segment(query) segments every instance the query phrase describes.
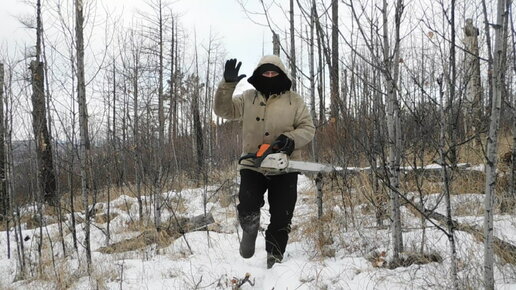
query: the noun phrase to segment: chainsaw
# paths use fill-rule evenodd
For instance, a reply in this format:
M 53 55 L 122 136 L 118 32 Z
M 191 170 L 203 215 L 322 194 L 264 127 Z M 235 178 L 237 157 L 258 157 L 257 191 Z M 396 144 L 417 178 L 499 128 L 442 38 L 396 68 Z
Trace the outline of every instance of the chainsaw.
M 331 172 L 335 170 L 334 166 L 311 162 L 290 160 L 288 155 L 284 152 L 273 149 L 275 145 L 267 144 L 262 144 L 256 153 L 250 153 L 243 156 L 239 159 L 239 164 L 242 165 L 263 169 L 268 173 L 275 174 L 293 172 Z

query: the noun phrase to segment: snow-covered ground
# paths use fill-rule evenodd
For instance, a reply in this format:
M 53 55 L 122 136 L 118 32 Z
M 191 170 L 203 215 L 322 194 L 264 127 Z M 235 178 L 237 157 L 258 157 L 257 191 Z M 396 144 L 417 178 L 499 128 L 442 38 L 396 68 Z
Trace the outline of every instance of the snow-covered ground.
M 404 242 L 406 252 L 420 251 L 423 234 L 425 238 L 424 249 L 426 253 L 437 253 L 443 258 L 442 262 L 412 265 L 393 269 L 374 267 L 371 258 L 374 254 L 385 252 L 385 257 L 379 255 L 375 262 L 390 258 L 389 230 L 375 227 L 374 213 L 366 210 L 361 204 L 352 210 L 335 204 L 330 221 L 322 225 L 316 222 L 317 211 L 313 181 L 302 174 L 299 180 L 299 196 L 293 223 L 293 229 L 284 260 L 270 269 L 266 269 L 266 256 L 263 230 L 258 236 L 256 255 L 249 259 L 241 258 L 238 250 L 240 230 L 237 222 L 234 202 L 222 202 L 223 191 L 216 185 L 203 188 L 164 193 L 164 197 L 181 206 L 177 208 L 177 214 L 188 217 L 204 214 L 203 193 L 210 197 L 205 209 L 215 218 L 215 224 L 210 225 L 210 231 L 200 231 L 190 232 L 162 247 L 152 244 L 137 250 L 108 254 L 101 253 L 99 249 L 106 246 L 105 223 L 92 227 L 93 272 L 89 277 L 84 270 L 84 254 L 81 249 L 78 254 L 73 250 L 71 234 L 66 230 L 67 257 L 63 258 L 61 246 L 57 237 L 57 224 L 50 224 L 44 232 L 45 237 L 52 236 L 54 241 L 53 247 L 45 245 L 43 274 L 34 274 L 32 278 L 16 281 L 16 246 L 11 232 L 11 259 L 7 258 L 7 232 L 0 232 L 0 289 L 216 289 L 236 289 L 235 285 L 243 282 L 247 274 L 249 281 L 242 284 L 241 289 L 448 289 L 451 285 L 449 277 L 449 248 L 448 239 L 443 233 L 426 223 L 425 232 L 421 228 L 421 220 L 403 208 Z M 481 288 L 483 255 L 483 245 L 467 233 L 457 232 L 456 238 L 458 247 L 459 273 L 462 287 L 472 289 Z M 141 232 L 129 226 L 138 216 L 138 206 L 135 198 L 124 195 L 111 202 L 112 211 L 118 215 L 111 221 L 111 244 L 138 236 Z M 481 208 L 483 196 L 476 194 L 453 196 L 454 208 L 463 207 L 461 213 L 472 212 L 471 216 L 463 214 L 456 218 L 461 222 L 482 225 Z M 498 263 L 495 274 L 498 289 L 516 289 L 516 265 Z M 512 216 L 495 216 L 495 235 L 516 244 L 516 219 Z M 36 249 L 40 229 L 24 229 L 21 236 L 29 238 L 24 242 L 26 249 Z M 27 259 L 32 265 L 27 267 L 38 272 L 36 251 L 32 250 Z M 261 228 L 266 229 L 269 216 L 267 203 L 262 210 Z M 331 242 L 323 247 L 318 239 L 319 226 Z M 438 199 L 438 195 L 428 196 L 427 202 L 429 206 Z M 79 242 L 83 240 L 82 225 L 77 225 Z M 97 215 L 107 208 L 105 204 L 98 204 Z M 172 214 L 167 209 L 163 214 L 163 219 L 168 220 Z M 436 209 L 444 214 L 444 208 L 440 204 Z

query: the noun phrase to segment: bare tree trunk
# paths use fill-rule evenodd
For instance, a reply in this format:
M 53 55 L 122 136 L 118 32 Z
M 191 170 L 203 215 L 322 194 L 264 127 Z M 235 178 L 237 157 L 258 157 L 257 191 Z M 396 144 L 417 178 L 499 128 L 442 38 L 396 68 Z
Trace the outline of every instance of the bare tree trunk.
M 382 101 L 383 97 L 381 93 L 382 89 L 380 80 L 382 75 L 377 71 L 373 71 L 373 87 L 376 88 L 373 93 L 373 112 L 374 116 L 373 129 L 374 130 L 373 135 L 372 146 L 371 167 L 375 169 L 371 172 L 374 191 L 376 199 L 376 205 L 375 214 L 377 227 L 383 227 L 387 209 L 386 194 L 382 178 L 379 177 L 376 171 L 380 168 L 383 158 L 383 144 L 385 127 L 384 123 L 385 117 L 383 109 L 384 105 Z
M 317 120 L 315 98 L 316 93 L 315 80 L 315 61 L 314 57 L 315 49 L 315 37 L 314 33 L 315 25 L 315 10 L 316 8 L 313 2 L 312 4 L 310 15 L 310 30 L 308 40 L 309 38 L 309 62 L 310 84 L 310 111 L 312 118 L 315 123 Z M 312 156 L 316 162 L 319 160 L 318 151 L 316 150 L 317 140 L 317 132 L 311 143 Z
M 484 20 L 484 32 L 486 36 L 485 38 L 486 42 L 488 57 L 491 60 L 493 59 L 492 50 L 492 42 L 490 29 L 491 27 L 491 23 L 488 19 L 488 13 L 485 0 L 481 0 L 482 5 Z M 488 95 L 486 107 L 488 108 L 492 108 L 493 104 L 492 105 L 493 99 L 493 85 L 488 85 Z M 488 61 L 488 70 L 486 71 L 493 72 L 494 70 L 492 61 Z M 488 79 L 488 83 L 491 84 L 493 83 L 493 73 L 487 74 Z M 487 108 L 486 114 L 492 113 Z
M 511 126 L 512 140 L 511 157 L 510 180 L 508 194 L 504 200 L 501 205 L 501 212 L 507 212 L 516 207 L 516 97 L 513 97 L 511 104 L 512 122 Z M 513 19 L 510 21 L 511 27 L 512 35 L 512 49 L 513 55 L 512 60 L 513 60 L 512 64 L 514 73 L 516 73 L 516 31 L 514 25 L 514 16 L 513 11 L 514 10 L 510 9 L 510 15 L 509 19 Z M 508 1 L 507 5 L 511 5 L 513 1 Z
M 175 68 L 176 64 L 175 59 L 175 52 L 176 40 L 174 26 L 174 19 L 172 19 L 171 24 L 171 36 L 170 59 L 171 60 L 170 67 L 170 76 L 169 85 L 170 89 L 169 102 L 169 109 L 168 116 L 169 120 L 168 135 L 169 143 L 171 146 L 177 136 L 174 135 L 175 131 L 174 127 L 175 125 L 173 117 L 174 117 L 175 104 L 176 100 L 175 89 L 175 77 L 176 79 Z
M 132 81 L 133 95 L 133 141 L 135 169 L 136 196 L 138 204 L 138 209 L 139 217 L 140 221 L 143 221 L 143 211 L 142 192 L 141 188 L 142 178 L 142 167 L 140 166 L 141 150 L 139 124 L 139 88 L 138 84 L 139 74 L 139 56 L 135 54 L 134 58 L 133 79 Z
M 5 117 L 4 114 L 4 64 L 0 62 L 0 222 L 5 222 L 6 236 L 7 256 L 9 260 L 11 258 L 10 241 L 9 211 L 9 198 L 6 184 L 6 151 L 5 153 L 6 145 L 6 139 L 5 141 L 6 132 L 4 124 Z
M 158 0 L 158 5 L 158 31 L 159 35 L 158 46 L 159 52 L 158 83 L 158 120 L 159 124 L 158 133 L 158 145 L 155 158 L 156 158 L 157 174 L 155 178 L 154 206 L 155 222 L 156 229 L 160 232 L 161 226 L 161 215 L 163 203 L 161 192 L 164 172 L 164 161 L 162 157 L 165 148 L 164 145 L 165 140 L 164 131 L 165 127 L 164 106 L 164 91 L 163 87 L 164 61 L 163 36 L 164 32 L 163 7 L 162 0 Z
M 173 49 L 173 57 L 175 65 L 173 73 L 174 73 L 174 77 L 173 82 L 174 82 L 173 91 L 173 107 L 172 105 L 173 115 L 172 117 L 173 121 L 173 136 L 175 139 L 178 135 L 178 102 L 179 104 L 178 92 L 181 86 L 180 82 L 179 69 L 179 58 L 178 31 L 177 24 L 173 27 L 174 35 L 175 46 Z
M 451 255 L 451 266 L 450 277 L 453 284 L 453 289 L 459 290 L 459 283 L 457 273 L 457 256 L 455 238 L 455 229 L 452 222 L 453 219 L 451 207 L 451 188 L 454 178 L 454 172 L 457 167 L 457 159 L 458 161 L 457 150 L 458 120 L 461 108 L 458 105 L 461 102 L 456 102 L 457 67 L 456 66 L 456 43 L 455 14 L 456 0 L 451 0 L 450 19 L 451 36 L 450 53 L 450 62 L 449 66 L 451 71 L 447 77 L 448 81 L 448 99 L 445 104 L 441 102 L 442 106 L 445 106 L 442 111 L 441 122 L 445 122 L 442 126 L 441 144 L 440 144 L 442 172 L 446 206 L 446 215 L 449 222 L 447 230 L 447 234 L 449 242 Z M 446 138 L 450 145 L 446 149 Z M 453 104 L 458 103 L 456 109 Z M 448 170 L 448 164 L 451 168 L 451 171 Z M 443 96 L 444 93 L 441 93 L 441 99 Z M 441 92 L 443 91 L 441 86 Z
M 43 23 L 41 15 L 41 1 L 37 0 L 37 52 L 36 57 L 37 61 L 44 60 L 43 69 L 44 83 L 46 87 L 45 109 L 48 127 L 49 144 L 51 144 L 52 128 L 53 121 L 51 111 L 51 94 L 48 73 L 48 68 L 46 58 L 45 43 L 43 35 Z M 66 256 L 66 246 L 63 229 L 63 211 L 61 197 L 61 191 L 59 187 L 59 180 L 55 177 L 58 173 L 54 165 L 54 158 L 59 159 L 59 149 L 52 153 L 52 149 L 50 147 L 50 159 L 52 163 L 51 171 L 54 176 L 55 183 L 54 190 L 54 196 L 50 197 L 57 212 L 58 218 L 58 229 L 63 255 Z M 52 253 L 52 260 L 55 270 L 55 259 Z M 59 147 L 57 140 L 55 143 L 55 148 Z M 53 250 L 51 239 L 50 241 L 51 246 Z M 44 165 L 49 167 L 49 164 Z
M 14 181 L 15 181 L 14 174 L 14 161 L 12 140 L 13 126 L 13 94 L 11 85 L 13 76 L 12 67 L 10 67 L 10 72 L 6 87 L 8 91 L 6 95 L 4 103 L 0 104 L 3 106 L 5 103 L 5 118 L 0 121 L 5 122 L 6 133 L 5 135 L 6 141 L 5 145 L 6 149 L 6 187 L 8 196 L 7 198 L 8 206 L 7 208 L 9 216 L 13 223 L 15 237 L 17 260 L 17 272 L 15 280 L 24 279 L 26 272 L 25 254 L 22 236 L 21 235 L 21 228 L 19 210 L 18 206 L 14 204 L 14 190 L 15 186 Z
M 33 130 L 36 146 L 36 150 L 38 177 L 38 186 L 42 191 L 42 200 L 55 207 L 58 203 L 56 192 L 56 182 L 53 164 L 52 149 L 49 132 L 49 126 L 47 119 L 45 92 L 44 69 L 44 65 L 41 61 L 42 57 L 42 36 L 41 1 L 39 0 L 36 3 L 36 60 L 31 62 L 30 65 L 32 80 L 32 87 L 33 91 L 32 98 L 32 103 L 33 109 L 32 113 L 33 121 Z
M 514 209 L 516 205 L 516 108 L 514 107 L 516 102 L 514 99 L 512 102 L 511 114 L 512 112 L 511 129 L 512 138 L 511 155 L 510 175 L 509 180 L 509 188 L 507 194 L 501 202 L 500 209 L 502 213 L 507 213 Z
M 482 97 L 483 93 L 482 89 L 480 71 L 480 64 L 478 40 L 478 36 L 479 32 L 478 28 L 474 26 L 472 19 L 466 19 L 466 25 L 464 28 L 465 35 L 466 55 L 466 62 L 467 68 L 466 72 L 467 92 L 467 115 L 470 122 L 466 122 L 471 126 L 471 133 L 477 135 L 480 133 L 481 128 L 480 128 L 482 116 Z
M 76 251 L 78 251 L 77 234 L 76 227 L 75 210 L 74 199 L 75 195 L 74 180 L 74 173 L 73 169 L 74 169 L 75 152 L 73 144 L 75 140 L 73 132 L 72 135 L 72 139 L 69 145 L 69 150 L 68 155 L 69 153 L 68 175 L 67 180 L 70 192 L 69 191 L 70 197 L 70 205 L 71 227 L 73 241 L 73 245 Z
M 76 34 L 77 74 L 77 98 L 79 109 L 80 144 L 81 182 L 81 187 L 84 211 L 84 232 L 85 230 L 84 244 L 86 255 L 87 269 L 89 274 L 91 270 L 92 259 L 91 255 L 90 234 L 90 222 L 89 197 L 90 184 L 89 183 L 89 165 L 90 145 L 88 123 L 88 113 L 86 99 L 85 66 L 84 68 L 84 46 L 83 27 L 84 23 L 83 6 L 83 0 L 75 0 L 76 24 L 75 30 Z
M 196 175 L 196 182 L 200 182 L 200 175 L 204 169 L 204 140 L 202 132 L 202 127 L 199 108 L 200 91 L 198 63 L 198 56 L 197 49 L 195 49 L 195 75 L 193 78 L 194 85 L 192 97 L 191 110 L 193 117 L 193 129 L 194 147 L 194 155 Z
M 493 98 L 491 110 L 489 134 L 487 139 L 486 164 L 487 162 L 486 171 L 485 196 L 484 203 L 485 208 L 484 223 L 484 234 L 485 238 L 484 245 L 484 285 L 485 289 L 495 289 L 494 272 L 493 233 L 493 206 L 495 197 L 496 175 L 498 144 L 498 136 L 500 124 L 500 116 L 502 99 L 502 95 L 504 91 L 504 79 L 506 68 L 507 35 L 506 24 L 508 20 L 508 13 L 506 4 L 508 0 L 498 0 L 497 5 L 497 15 L 496 24 L 492 26 L 495 30 L 495 43 L 492 62 L 493 64 L 493 76 L 491 85 L 493 90 Z
M 457 271 L 457 260 L 455 238 L 454 233 L 455 229 L 452 218 L 451 199 L 451 179 L 447 161 L 446 160 L 446 149 L 447 125 L 448 123 L 446 118 L 452 118 L 445 108 L 446 107 L 444 98 L 443 79 L 438 80 L 439 85 L 440 101 L 441 108 L 440 133 L 439 151 L 442 169 L 441 171 L 443 184 L 443 191 L 445 196 L 446 208 L 446 216 L 448 221 L 446 234 L 450 243 L 451 259 L 451 270 L 450 274 L 453 285 L 453 289 L 459 289 Z
M 113 171 L 117 172 L 116 177 L 116 183 L 118 187 L 122 186 L 123 182 L 123 178 L 118 171 L 123 169 L 119 168 L 118 163 L 118 154 L 116 154 L 117 147 L 116 126 L 116 72 L 115 59 L 113 59 L 112 74 L 113 89 L 112 90 L 112 123 L 111 136 L 109 136 L 109 121 L 108 124 L 108 133 L 107 140 L 111 139 L 112 147 L 111 162 L 114 166 Z M 111 234 L 110 230 L 111 216 L 111 182 L 113 182 L 112 177 L 110 176 L 109 181 L 107 185 L 107 207 L 106 212 L 107 216 L 106 227 L 106 245 L 110 245 Z M 108 175 L 112 174 L 111 171 Z
M 290 61 L 290 65 L 292 80 L 292 90 L 297 91 L 297 75 L 296 54 L 295 42 L 294 9 L 294 0 L 290 0 L 290 8 L 289 12 L 290 20 L 290 58 L 289 56 Z
M 332 0 L 332 26 L 331 35 L 332 41 L 331 56 L 330 77 L 330 96 L 331 101 L 330 106 L 330 116 L 333 118 L 338 118 L 339 114 L 339 105 L 340 99 L 339 92 L 339 49 L 338 38 L 339 34 L 338 21 L 338 4 L 339 0 Z
M 317 197 L 316 197 L 318 213 L 318 219 L 321 219 L 323 215 L 323 175 L 319 172 L 316 176 L 315 180 L 317 191 Z
M 32 110 L 33 122 L 33 130 L 35 138 L 38 173 L 38 179 L 39 187 L 42 191 L 42 200 L 46 201 L 49 205 L 57 206 L 56 185 L 56 181 L 54 172 L 52 152 L 52 146 L 48 132 L 47 119 L 44 90 L 43 62 L 32 61 L 30 67 L 32 74 L 32 86 L 33 90 L 32 99 L 33 112 Z
M 280 56 L 280 44 L 279 35 L 274 32 L 273 33 L 273 54 L 279 56 Z
M 203 120 L 204 128 L 204 132 L 203 136 L 207 136 L 206 141 L 205 151 L 203 155 L 206 156 L 207 162 L 203 161 L 203 162 L 208 168 L 203 167 L 203 172 L 206 178 L 207 177 L 206 173 L 208 172 L 209 167 L 212 162 L 212 147 L 211 128 L 212 114 L 209 112 L 212 112 L 211 104 L 210 99 L 211 99 L 210 80 L 210 72 L 212 60 L 211 58 L 213 53 L 214 40 L 210 32 L 208 43 L 207 54 L 206 69 L 204 97 L 204 116 Z
M 5 144 L 5 133 L 6 135 L 4 124 L 5 119 L 3 106 L 4 102 L 4 65 L 0 62 L 0 222 L 5 220 L 6 224 L 7 236 L 8 241 L 9 239 L 8 214 L 8 206 L 9 202 L 7 190 L 6 185 L 6 167 Z M 10 252 L 8 247 L 8 253 Z
M 400 42 L 399 33 L 401 16 L 403 11 L 403 0 L 397 0 L 396 4 L 395 29 L 396 33 L 394 47 L 392 57 L 390 52 L 388 23 L 387 16 L 387 1 L 383 0 L 383 52 L 385 73 L 384 74 L 386 84 L 387 98 L 387 115 L 388 143 L 389 150 L 388 161 L 389 192 L 391 201 L 391 214 L 392 222 L 391 229 L 392 233 L 393 261 L 396 265 L 400 258 L 400 254 L 403 250 L 403 244 L 401 224 L 401 217 L 399 197 L 399 171 L 401 155 L 401 145 L 400 118 L 397 85 L 399 66 L 399 46 Z
M 325 89 L 325 67 L 323 59 L 323 48 L 321 36 L 320 29 L 317 29 L 317 36 L 318 58 L 318 62 L 319 66 L 318 73 L 319 79 L 317 88 L 319 97 L 319 125 L 323 124 L 326 120 L 326 115 L 325 100 L 326 94 L 324 93 Z M 313 5 L 314 19 L 319 19 L 316 7 L 315 0 L 314 0 Z M 318 27 L 318 20 L 315 22 Z

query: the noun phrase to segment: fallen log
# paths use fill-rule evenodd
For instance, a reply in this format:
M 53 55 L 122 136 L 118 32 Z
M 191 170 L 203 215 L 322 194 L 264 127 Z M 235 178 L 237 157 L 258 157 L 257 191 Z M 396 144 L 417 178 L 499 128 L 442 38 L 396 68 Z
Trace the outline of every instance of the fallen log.
M 493 235 L 493 245 L 494 253 L 505 263 L 516 264 L 516 246 L 508 242 L 504 241 L 497 237 Z M 412 213 L 417 216 L 421 216 L 421 212 L 427 218 L 433 219 L 439 222 L 443 226 L 447 227 L 448 219 L 445 215 L 423 208 L 412 203 L 405 203 L 405 207 Z M 472 235 L 480 242 L 484 243 L 484 235 L 482 230 L 472 225 L 462 224 L 455 220 L 452 220 L 453 227 L 457 230 L 462 231 L 468 233 Z
M 215 222 L 211 212 L 206 215 L 201 215 L 189 218 L 181 217 L 177 218 L 177 222 L 173 220 L 167 223 L 162 223 L 162 228 L 159 232 L 154 228 L 150 228 L 143 230 L 138 236 L 115 243 L 98 249 L 99 252 L 107 254 L 118 253 L 132 251 L 148 246 L 152 244 L 156 244 L 161 248 L 168 246 L 172 242 L 186 233 L 205 229 L 210 224 Z

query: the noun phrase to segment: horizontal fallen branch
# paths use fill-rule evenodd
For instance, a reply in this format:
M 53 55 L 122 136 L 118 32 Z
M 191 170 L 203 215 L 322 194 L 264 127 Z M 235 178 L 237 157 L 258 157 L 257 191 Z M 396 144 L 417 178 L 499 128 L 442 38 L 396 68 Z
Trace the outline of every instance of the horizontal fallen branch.
M 495 254 L 505 263 L 516 264 L 516 246 L 508 242 L 502 240 L 494 235 L 493 240 L 493 246 Z M 405 207 L 415 215 L 420 216 L 422 212 L 426 218 L 430 218 L 435 220 L 439 222 L 442 226 L 447 226 L 448 222 L 448 218 L 444 215 L 410 203 L 405 203 Z M 484 243 L 484 235 L 482 230 L 472 225 L 462 224 L 455 220 L 452 220 L 453 226 L 456 230 L 462 231 L 468 233 L 472 235 L 480 242 Z
M 124 240 L 99 249 L 99 252 L 108 254 L 132 251 L 148 246 L 152 244 L 156 244 L 162 248 L 167 246 L 172 242 L 186 233 L 195 231 L 206 228 L 210 224 L 215 223 L 211 212 L 206 215 L 201 215 L 189 218 L 184 218 L 182 217 L 178 219 L 179 223 L 173 222 L 162 225 L 162 230 L 157 232 L 155 228 L 149 228 L 144 230 L 136 237 Z

